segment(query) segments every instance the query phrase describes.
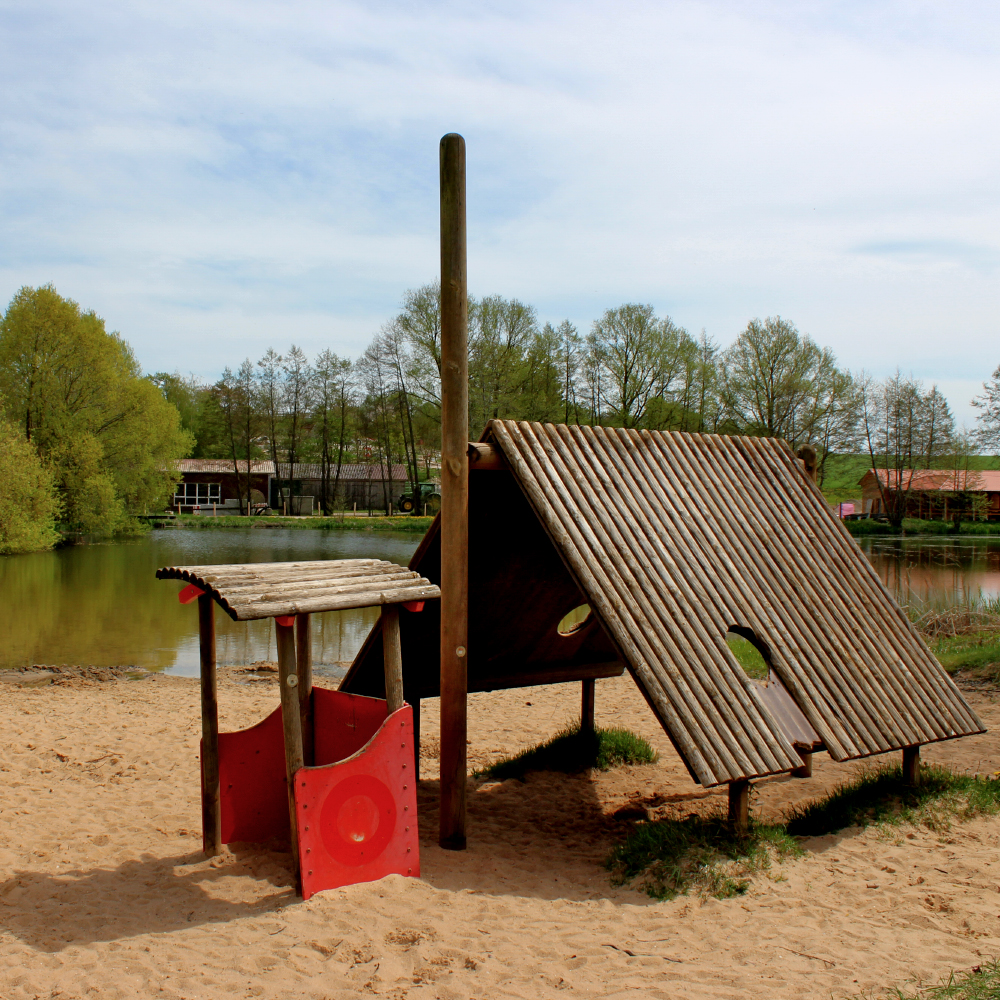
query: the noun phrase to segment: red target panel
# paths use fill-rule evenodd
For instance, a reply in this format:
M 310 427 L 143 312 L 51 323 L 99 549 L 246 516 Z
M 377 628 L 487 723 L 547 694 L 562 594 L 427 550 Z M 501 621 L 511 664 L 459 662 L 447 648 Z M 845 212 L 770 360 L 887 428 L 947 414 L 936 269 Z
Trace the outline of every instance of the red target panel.
M 300 769 L 295 776 L 295 795 L 299 832 L 299 847 L 304 900 L 316 892 L 349 884 L 377 880 L 389 874 L 419 876 L 419 845 L 414 774 L 412 708 L 406 704 L 386 719 L 368 743 L 350 758 L 323 766 Z

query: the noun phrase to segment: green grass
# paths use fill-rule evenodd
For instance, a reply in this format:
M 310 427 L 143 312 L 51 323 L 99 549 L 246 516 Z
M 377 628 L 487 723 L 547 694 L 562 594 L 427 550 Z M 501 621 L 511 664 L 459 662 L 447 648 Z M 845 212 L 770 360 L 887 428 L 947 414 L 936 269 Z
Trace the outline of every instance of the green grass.
M 907 535 L 955 535 L 953 521 L 948 521 L 907 518 L 902 521 L 901 531 Z M 857 521 L 845 520 L 843 524 L 853 536 L 885 535 L 896 535 L 900 533 L 887 522 L 866 519 Z M 963 536 L 1000 535 L 1000 522 L 972 521 L 961 521 L 958 534 Z
M 772 861 L 802 853 L 799 843 L 779 825 L 762 824 L 752 819 L 746 834 L 733 833 L 721 811 L 705 816 L 694 814 L 682 819 L 663 819 L 637 824 L 622 843 L 615 847 L 605 863 L 614 885 L 632 884 L 654 898 L 663 900 L 690 893 L 723 899 L 746 893 L 754 876 L 770 868 Z
M 789 835 L 805 837 L 818 836 L 852 826 L 912 824 L 939 831 L 948 830 L 951 820 L 964 820 L 980 815 L 991 815 L 1000 810 L 1000 778 L 959 774 L 935 765 L 922 765 L 920 787 L 912 788 L 903 783 L 901 766 L 883 764 L 863 767 L 854 779 L 841 785 L 825 797 L 793 811 L 788 817 L 786 828 Z
M 1000 996 L 1000 964 L 995 959 L 977 966 L 966 972 L 952 973 L 947 981 L 937 985 L 918 987 L 914 992 L 904 991 L 898 988 L 893 988 L 889 991 L 882 991 L 879 996 L 892 997 L 896 1000 L 997 1000 Z M 858 995 L 858 1000 L 868 1000 L 862 995 Z
M 295 517 L 263 516 L 259 517 L 178 515 L 169 527 L 208 529 L 252 528 L 256 529 L 279 528 L 345 531 L 407 531 L 424 533 L 429 527 L 433 519 L 429 517 L 406 515 L 388 517 L 379 515 L 372 517 Z
M 726 638 L 731 651 L 747 675 L 754 679 L 766 680 L 769 675 L 769 666 L 757 647 L 747 640 L 733 633 L 729 633 Z
M 615 885 L 631 884 L 660 900 L 691 892 L 726 899 L 747 891 L 754 876 L 767 871 L 775 860 L 802 853 L 799 838 L 819 836 L 853 826 L 912 824 L 941 832 L 949 829 L 952 822 L 1000 812 L 1000 777 L 982 777 L 958 774 L 937 766 L 923 766 L 919 788 L 904 785 L 900 765 L 864 766 L 856 776 L 824 797 L 791 812 L 784 823 L 764 824 L 752 818 L 745 834 L 732 831 L 720 810 L 705 816 L 692 814 L 684 818 L 668 818 L 636 823 L 624 841 L 614 848 L 605 863 Z
M 474 773 L 474 777 L 489 778 L 502 781 L 513 778 L 522 780 L 529 771 L 556 771 L 572 773 L 592 768 L 603 770 L 628 764 L 653 763 L 657 758 L 657 754 L 645 739 L 625 729 L 596 727 L 593 731 L 582 732 L 578 723 L 566 728 L 546 742 L 515 755 L 506 757 L 488 767 Z
M 929 647 L 946 671 L 953 674 L 960 670 L 971 670 L 983 679 L 995 682 L 1000 680 L 1000 634 L 981 633 L 976 635 L 947 636 L 927 639 Z

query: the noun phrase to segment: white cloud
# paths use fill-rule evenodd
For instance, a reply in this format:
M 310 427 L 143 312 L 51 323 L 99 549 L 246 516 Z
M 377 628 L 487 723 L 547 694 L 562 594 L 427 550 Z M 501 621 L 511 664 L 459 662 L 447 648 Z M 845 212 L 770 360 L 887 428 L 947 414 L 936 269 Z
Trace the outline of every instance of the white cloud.
M 444 131 L 461 130 L 469 143 L 470 287 L 533 301 L 547 319 L 568 316 L 584 328 L 603 308 L 629 300 L 648 301 L 689 327 L 728 342 L 752 315 L 785 315 L 854 368 L 908 371 L 955 386 L 979 384 L 1000 360 L 997 338 L 1000 128 L 999 15 L 992 5 L 643 3 L 449 4 L 360 3 L 70 4 L 41 2 L 0 8 L 0 206 L 0 294 L 47 281 L 98 312 L 131 341 L 147 368 L 179 367 L 213 377 L 224 365 L 292 341 L 354 353 L 395 308 L 403 291 L 435 275 L 437 140 Z

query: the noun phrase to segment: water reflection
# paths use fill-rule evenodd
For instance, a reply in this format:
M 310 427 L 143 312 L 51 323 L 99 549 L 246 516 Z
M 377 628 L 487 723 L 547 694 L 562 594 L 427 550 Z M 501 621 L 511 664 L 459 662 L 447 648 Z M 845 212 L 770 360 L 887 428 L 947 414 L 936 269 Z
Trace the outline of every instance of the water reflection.
M 1000 538 L 962 539 L 918 538 L 870 538 L 861 540 L 861 547 L 890 591 L 901 604 L 940 606 L 1000 596 Z
M 71 547 L 48 553 L 0 557 L 0 592 L 5 596 L 0 614 L 0 667 L 36 664 L 133 665 L 191 676 L 198 675 L 197 605 L 181 606 L 175 598 L 183 583 L 155 580 L 156 567 L 174 565 L 371 557 L 406 564 L 420 539 L 419 533 L 334 532 L 286 529 L 251 529 L 243 530 L 161 530 L 134 541 Z M 314 659 L 319 669 L 352 659 L 379 612 L 375 608 L 313 615 Z M 218 656 L 219 664 L 244 664 L 275 658 L 274 625 L 270 619 L 238 624 L 217 610 Z

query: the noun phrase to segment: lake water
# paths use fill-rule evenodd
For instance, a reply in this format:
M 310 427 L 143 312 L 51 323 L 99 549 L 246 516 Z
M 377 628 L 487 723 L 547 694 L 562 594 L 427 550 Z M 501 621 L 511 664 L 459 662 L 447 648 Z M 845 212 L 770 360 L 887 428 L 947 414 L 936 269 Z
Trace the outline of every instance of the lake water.
M 130 665 L 196 677 L 199 669 L 196 604 L 181 606 L 176 599 L 182 583 L 155 580 L 155 570 L 160 566 L 370 557 L 406 564 L 420 540 L 419 534 L 281 529 L 157 530 L 133 541 L 73 546 L 52 552 L 0 558 L 0 668 L 33 664 Z M 862 547 L 885 583 L 902 604 L 945 604 L 977 597 L 1000 597 L 1000 538 L 943 540 L 939 538 L 862 539 Z M 314 658 L 318 672 L 339 672 L 338 665 L 352 660 L 379 613 L 376 608 L 313 615 Z M 217 610 L 218 663 L 237 665 L 276 659 L 274 627 L 270 619 L 239 624 Z
M 184 583 L 156 580 L 154 571 L 161 566 L 349 558 L 379 558 L 405 565 L 420 541 L 420 533 L 279 529 L 155 530 L 136 540 L 73 546 L 46 553 L 0 557 L 0 636 L 0 668 L 33 664 L 131 665 L 193 677 L 199 674 L 197 604 L 181 605 L 176 598 Z M 379 613 L 377 607 L 313 615 L 314 661 L 317 672 L 336 671 L 337 664 L 352 660 Z M 272 619 L 235 623 L 221 609 L 216 611 L 218 663 L 234 665 L 277 659 Z

